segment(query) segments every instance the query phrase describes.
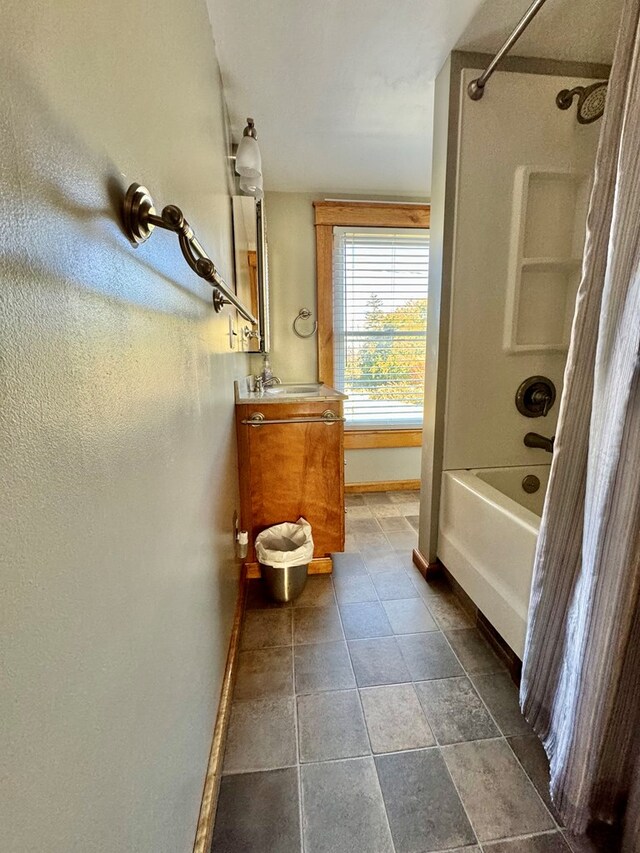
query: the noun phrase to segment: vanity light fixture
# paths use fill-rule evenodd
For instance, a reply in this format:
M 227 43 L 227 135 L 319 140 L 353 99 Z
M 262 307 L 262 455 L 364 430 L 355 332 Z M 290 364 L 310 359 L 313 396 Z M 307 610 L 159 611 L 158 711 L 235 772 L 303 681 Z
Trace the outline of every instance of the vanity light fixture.
M 236 152 L 235 170 L 242 178 L 253 179 L 261 179 L 262 173 L 261 153 L 257 141 L 257 135 L 253 118 L 248 117 L 246 126 L 243 131 L 243 135 Z
M 239 188 L 242 194 L 252 196 L 257 199 L 261 199 L 264 197 L 262 176 L 255 178 L 241 176 L 239 179 Z

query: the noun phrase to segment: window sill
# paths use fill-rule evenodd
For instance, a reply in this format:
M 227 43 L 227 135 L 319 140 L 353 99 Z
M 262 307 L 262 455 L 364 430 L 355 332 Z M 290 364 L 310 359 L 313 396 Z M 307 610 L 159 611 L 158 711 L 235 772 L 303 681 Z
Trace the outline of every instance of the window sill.
M 422 443 L 422 429 L 418 428 L 408 429 L 346 429 L 344 435 L 344 449 L 363 449 L 399 447 L 419 447 Z

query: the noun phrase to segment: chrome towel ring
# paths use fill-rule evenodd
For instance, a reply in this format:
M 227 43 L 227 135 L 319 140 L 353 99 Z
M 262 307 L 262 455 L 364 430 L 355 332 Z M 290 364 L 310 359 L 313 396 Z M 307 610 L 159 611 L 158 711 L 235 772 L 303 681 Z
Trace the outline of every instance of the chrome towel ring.
M 312 316 L 312 312 L 309 309 L 301 308 L 292 324 L 294 333 L 300 338 L 306 339 L 311 337 L 316 333 L 318 325 L 317 321 L 314 321 L 312 330 L 306 334 L 299 331 L 297 325 L 300 320 L 307 320 Z

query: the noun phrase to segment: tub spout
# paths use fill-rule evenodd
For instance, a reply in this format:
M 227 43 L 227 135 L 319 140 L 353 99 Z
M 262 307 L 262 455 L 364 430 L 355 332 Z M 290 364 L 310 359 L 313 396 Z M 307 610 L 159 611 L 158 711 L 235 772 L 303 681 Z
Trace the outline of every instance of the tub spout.
M 524 438 L 524 444 L 528 447 L 542 449 L 550 453 L 553 453 L 553 451 L 555 436 L 549 438 L 533 432 L 528 432 Z

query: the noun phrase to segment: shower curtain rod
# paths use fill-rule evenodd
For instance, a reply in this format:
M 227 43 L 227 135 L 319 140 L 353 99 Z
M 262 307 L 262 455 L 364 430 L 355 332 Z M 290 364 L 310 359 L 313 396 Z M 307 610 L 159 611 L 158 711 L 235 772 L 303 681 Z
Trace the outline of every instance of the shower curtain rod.
M 469 97 L 473 100 L 479 100 L 483 97 L 485 85 L 495 71 L 496 67 L 503 57 L 508 53 L 518 40 L 540 9 L 547 0 L 534 0 L 514 29 L 483 73 L 477 78 L 471 81 L 467 89 Z

